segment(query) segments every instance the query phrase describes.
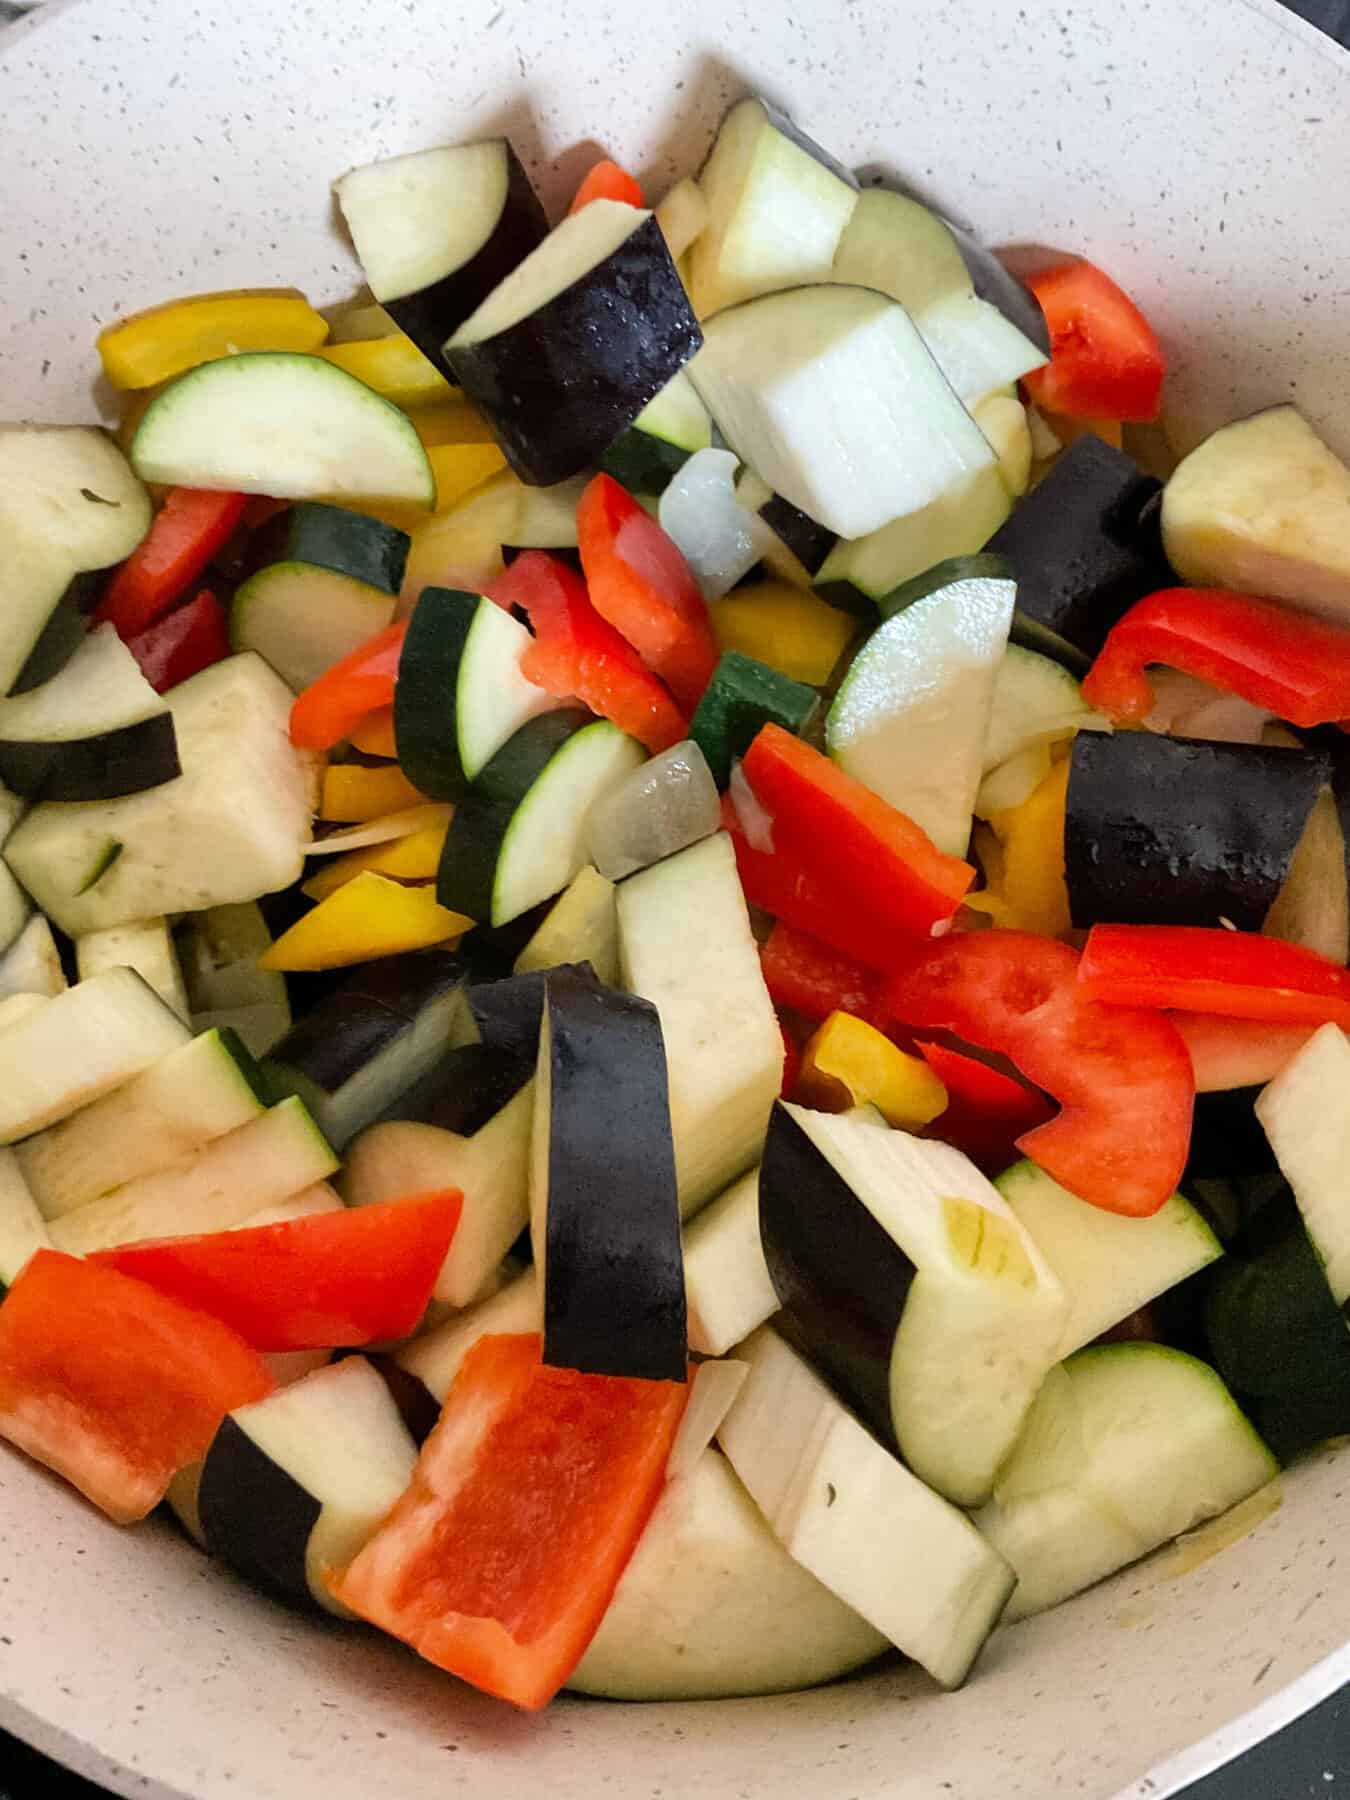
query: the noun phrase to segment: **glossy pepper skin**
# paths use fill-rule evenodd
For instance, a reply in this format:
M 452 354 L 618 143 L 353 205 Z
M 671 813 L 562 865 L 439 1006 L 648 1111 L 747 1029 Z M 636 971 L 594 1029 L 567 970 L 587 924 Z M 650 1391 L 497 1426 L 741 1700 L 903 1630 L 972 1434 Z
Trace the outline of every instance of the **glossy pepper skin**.
M 1116 721 L 1140 721 L 1152 711 L 1154 695 L 1146 670 L 1149 664 L 1162 663 L 1220 687 L 1300 727 L 1350 720 L 1350 632 L 1267 599 L 1216 589 L 1170 588 L 1150 594 L 1131 608 L 1111 631 L 1083 685 L 1084 699 Z
M 1089 933 L 1079 972 L 1079 987 L 1086 996 L 1114 1007 L 1151 1007 L 1262 1021 L 1279 1026 L 1314 1026 L 1330 1022 L 1350 1030 L 1350 970 L 1298 945 L 1258 934 L 1190 926 L 1097 925 Z
M 290 739 L 298 747 L 325 751 L 343 740 L 370 715 L 392 706 L 402 649 L 408 626 L 405 620 L 391 624 L 330 668 L 296 698 L 290 717 Z
M 769 993 L 776 1006 L 788 1008 L 815 1020 L 825 1020 L 832 1012 L 841 1011 L 869 1020 L 883 981 L 878 973 L 814 937 L 780 920 L 760 948 L 761 966 Z
M 1084 260 L 1071 260 L 1034 273 L 1026 279 L 1045 316 L 1050 336 L 1051 361 L 1022 378 L 1031 399 L 1048 411 L 1077 418 L 1148 422 L 1158 416 L 1167 361 L 1151 325 L 1128 295 L 1098 267 Z
M 653 673 L 665 683 L 681 706 L 693 711 L 717 666 L 718 652 L 708 608 L 681 552 L 659 525 L 618 482 L 602 472 L 584 490 L 577 511 L 578 548 L 591 600 L 598 613 L 628 641 Z
M 463 1194 L 449 1189 L 250 1229 L 135 1243 L 96 1253 L 89 1261 L 142 1281 L 158 1292 L 220 1320 L 258 1350 L 270 1352 L 353 1347 L 403 1338 L 414 1329 L 425 1311 L 463 1210 Z
M 575 697 L 658 755 L 687 736 L 688 720 L 661 681 L 653 674 L 626 638 L 595 609 L 583 579 L 562 560 L 543 551 L 523 551 L 490 586 L 488 597 L 508 610 L 518 607 L 526 613 L 535 639 L 522 656 L 521 669 L 526 678 L 558 698 Z
M 1071 1191 L 1105 1210 L 1142 1218 L 1158 1211 L 1178 1186 L 1188 1154 L 1195 1090 L 1192 1064 L 1184 1042 L 1166 1018 L 1147 1010 L 1099 1004 L 1079 980 L 1079 955 L 1069 946 L 1027 933 L 997 929 L 953 935 L 916 949 L 909 966 L 889 980 L 881 1002 L 891 1019 L 915 1032 L 939 1028 L 983 1049 L 1003 1053 L 1028 1078 L 1060 1104 L 1059 1115 L 1021 1135 L 1016 1146 Z
M 427 1441 L 408 1492 L 348 1570 L 329 1579 L 333 1593 L 357 1615 L 411 1644 L 424 1658 L 482 1689 L 531 1712 L 545 1706 L 569 1677 L 597 1627 L 664 1483 L 666 1462 L 688 1397 L 688 1384 L 588 1374 L 543 1365 L 539 1335 L 485 1336 L 470 1350 L 450 1390 L 439 1424 Z
M 97 623 L 111 623 L 125 642 L 130 642 L 151 627 L 202 575 L 209 563 L 224 547 L 244 518 L 246 495 L 178 487 L 171 490 L 140 545 L 113 576 L 94 616 Z

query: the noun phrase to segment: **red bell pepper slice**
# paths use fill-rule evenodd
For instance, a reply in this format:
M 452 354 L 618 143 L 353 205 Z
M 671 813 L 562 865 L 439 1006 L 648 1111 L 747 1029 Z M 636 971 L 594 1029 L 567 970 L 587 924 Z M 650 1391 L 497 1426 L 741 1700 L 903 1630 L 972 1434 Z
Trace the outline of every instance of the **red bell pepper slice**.
M 912 1028 L 943 1029 L 978 1047 L 1006 1054 L 1022 1074 L 1060 1103 L 1057 1117 L 1018 1136 L 1017 1147 L 1073 1192 L 1106 1211 L 1146 1217 L 1160 1209 L 1175 1190 L 1187 1160 L 1195 1084 L 1187 1049 L 1174 1027 L 1157 1013 L 1099 1005 L 1078 980 L 1079 955 L 1067 945 L 1023 932 L 994 929 L 950 936 L 916 950 L 911 965 L 888 982 L 882 1001 L 890 1016 Z
M 656 754 L 687 737 L 688 722 L 660 681 L 653 675 L 626 639 L 595 610 L 582 578 L 565 563 L 543 551 L 523 551 L 489 588 L 489 597 L 508 609 L 519 606 L 527 615 L 535 635 L 520 664 L 526 678 L 558 698 L 574 696 Z
M 95 614 L 98 622 L 111 622 L 125 642 L 136 637 L 164 613 L 200 576 L 240 524 L 248 498 L 241 494 L 174 487 L 153 520 L 145 539 L 114 575 Z
M 173 610 L 127 643 L 148 683 L 162 694 L 229 655 L 231 650 L 227 617 L 223 606 L 209 589 L 203 589 L 192 601 Z
M 325 751 L 346 738 L 357 725 L 371 713 L 392 705 L 408 621 L 394 622 L 331 667 L 297 697 L 290 714 L 290 739 L 295 746 Z
M 351 1611 L 412 1645 L 425 1659 L 526 1710 L 540 1709 L 554 1696 L 584 1654 L 664 1483 L 665 1466 L 687 1398 L 688 1385 L 582 1373 L 541 1364 L 538 1334 L 484 1337 L 468 1352 L 404 1497 L 346 1572 L 328 1577 L 331 1590 Z
M 1071 417 L 1147 422 L 1157 418 L 1167 363 L 1156 335 L 1140 310 L 1120 287 L 1091 262 L 1074 260 L 1041 270 L 1026 279 L 1045 316 L 1051 343 L 1051 362 L 1022 378 L 1031 398 L 1044 409 Z
M 144 1518 L 161 1501 L 174 1474 L 203 1457 L 226 1413 L 267 1396 L 275 1384 L 261 1356 L 218 1320 L 197 1313 L 112 1269 L 44 1248 L 30 1258 L 0 1307 L 0 1435 L 61 1475 L 118 1524 Z
M 141 1242 L 96 1253 L 88 1260 L 135 1278 L 178 1301 L 221 1320 L 258 1350 L 270 1352 L 358 1346 L 406 1337 L 422 1318 L 461 1216 L 464 1198 L 458 1190 L 446 1190 L 249 1229 Z
M 1350 719 L 1350 631 L 1263 599 L 1222 590 L 1175 588 L 1157 591 L 1132 607 L 1111 631 L 1083 685 L 1084 699 L 1116 720 L 1141 720 L 1153 710 L 1154 693 L 1145 671 L 1148 664 L 1163 663 L 1226 690 L 1297 725 L 1305 727 Z
M 1271 1024 L 1261 1020 L 1179 1011 L 1168 1015 L 1185 1042 L 1192 1060 L 1198 1094 L 1265 1085 L 1300 1051 L 1319 1026 Z
M 788 1008 L 820 1022 L 836 1011 L 844 1011 L 869 1022 L 882 985 L 882 977 L 874 970 L 780 919 L 760 949 L 761 967 L 770 996 L 776 1006 Z
M 998 1175 L 1016 1160 L 1018 1140 L 1053 1119 L 1055 1109 L 1042 1093 L 973 1057 L 936 1042 L 918 1041 L 916 1048 L 947 1089 L 948 1107 L 923 1133 L 940 1139 L 963 1151 L 986 1175 Z
M 923 934 L 951 919 L 975 879 L 972 866 L 938 850 L 922 828 L 810 745 L 771 722 L 762 727 L 742 761 L 742 771 L 757 801 L 771 817 L 775 854 L 787 854 L 841 894 L 868 898 L 874 910 L 900 934 Z
M 596 200 L 603 199 L 624 203 L 639 209 L 645 206 L 643 192 L 636 180 L 612 160 L 602 159 L 592 166 L 582 181 L 569 209 L 569 216 Z
M 1310 950 L 1279 939 L 1214 927 L 1097 925 L 1089 933 L 1078 975 L 1081 992 L 1111 1006 L 1175 1009 L 1288 1025 L 1318 1025 L 1331 1022 L 1350 1029 L 1350 970 Z
M 806 868 L 799 859 L 780 848 L 768 853 L 753 846 L 746 835 L 730 795 L 723 797 L 722 822 L 732 839 L 741 886 L 748 902 L 845 956 L 879 970 L 905 963 L 910 953 L 913 939 L 898 936 L 892 926 L 872 906 L 867 896 L 843 891 Z
M 578 545 L 591 599 L 598 612 L 626 638 L 650 669 L 669 687 L 678 702 L 692 711 L 712 677 L 719 655 L 706 603 L 679 549 L 653 518 L 610 476 L 600 473 L 585 488 L 577 512 Z

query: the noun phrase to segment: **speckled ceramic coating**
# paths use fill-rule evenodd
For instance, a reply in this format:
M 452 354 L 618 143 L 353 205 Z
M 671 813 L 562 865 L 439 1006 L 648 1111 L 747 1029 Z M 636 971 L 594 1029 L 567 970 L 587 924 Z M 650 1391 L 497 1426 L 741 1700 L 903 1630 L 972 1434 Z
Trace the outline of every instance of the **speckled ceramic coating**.
M 1266 0 L 1084 0 L 1052 7 L 1014 0 L 694 0 L 648 8 L 595 0 L 366 0 L 344 9 L 258 0 L 198 7 L 185 0 L 55 0 L 0 46 L 0 416 L 80 420 L 100 410 L 91 337 L 100 322 L 180 290 L 287 282 L 335 299 L 356 283 L 354 260 L 333 232 L 327 183 L 352 163 L 453 137 L 506 129 L 555 202 L 591 159 L 591 133 L 657 186 L 698 159 L 723 104 L 746 85 L 762 87 L 844 159 L 894 166 L 997 242 L 1041 242 L 1095 253 L 1136 293 L 1160 327 L 1174 362 L 1173 421 L 1183 444 L 1241 411 L 1291 396 L 1350 452 L 1350 362 L 1343 333 L 1350 264 L 1347 58 Z M 310 1626 L 255 1598 L 165 1529 L 118 1533 L 40 1471 L 0 1453 L 0 1723 L 124 1794 L 216 1800 L 406 1800 L 419 1794 L 512 1800 L 1046 1800 L 1163 1795 L 1350 1676 L 1350 1583 L 1337 1558 L 1350 1514 L 1350 1452 L 1328 1452 L 1290 1479 L 1283 1507 L 1242 1541 L 1184 1575 L 1172 1550 L 1051 1615 L 998 1633 L 966 1691 L 949 1697 L 898 1668 L 786 1700 L 636 1708 L 566 1701 L 541 1719 L 514 1717 L 363 1632 Z

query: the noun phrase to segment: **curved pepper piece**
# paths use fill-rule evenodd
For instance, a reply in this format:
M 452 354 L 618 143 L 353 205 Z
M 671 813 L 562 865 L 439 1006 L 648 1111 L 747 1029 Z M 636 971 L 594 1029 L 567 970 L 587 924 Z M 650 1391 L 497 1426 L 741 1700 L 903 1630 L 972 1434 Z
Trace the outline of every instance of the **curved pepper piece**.
M 1152 1007 L 1264 1021 L 1274 1025 L 1318 1025 L 1330 1022 L 1350 1030 L 1350 970 L 1298 945 L 1257 934 L 1194 926 L 1097 925 L 1089 934 L 1078 975 L 1081 992 L 1111 1006 Z
M 832 1013 L 806 1044 L 795 1095 L 803 1105 L 834 1113 L 865 1104 L 875 1105 L 891 1126 L 914 1133 L 940 1116 L 947 1106 L 947 1089 L 927 1062 L 906 1053 L 868 1023 L 843 1011 Z
M 940 1043 L 920 1041 L 916 1048 L 943 1084 L 948 1096 L 948 1106 L 929 1133 L 961 1150 L 985 1173 L 992 1176 L 1005 1171 L 1016 1158 L 1017 1140 L 1054 1117 L 1054 1109 L 1042 1094 L 981 1061 Z
M 774 1006 L 789 1008 L 815 1020 L 823 1020 L 837 1010 L 870 1019 L 881 985 L 881 975 L 814 937 L 780 920 L 760 948 L 761 968 Z
M 1088 997 L 1078 979 L 1079 956 L 1072 948 L 1031 934 L 998 930 L 946 937 L 917 951 L 908 967 L 888 982 L 882 1001 L 891 1018 L 911 1028 L 948 1030 L 970 1043 L 1008 1056 L 1023 1074 L 1061 1104 L 1058 1116 L 1020 1136 L 1017 1147 L 1073 1192 L 1106 1211 L 1144 1218 L 1158 1211 L 1176 1189 L 1187 1160 L 1195 1089 L 1191 1061 L 1182 1038 L 1165 1018 L 1147 1011 L 1105 1006 Z
M 1160 589 L 1137 603 L 1111 631 L 1082 688 L 1083 699 L 1115 720 L 1144 720 L 1152 710 L 1155 696 L 1145 668 L 1159 662 L 1222 688 L 1300 727 L 1350 720 L 1350 632 L 1272 601 L 1218 589 Z
M 770 722 L 761 729 L 743 759 L 742 770 L 759 804 L 771 815 L 774 853 L 798 862 L 805 872 L 833 889 L 843 904 L 870 902 L 877 915 L 898 935 L 922 935 L 951 919 L 975 878 L 972 866 L 939 850 L 919 825 L 832 762 L 826 755 Z
M 534 639 L 522 656 L 521 669 L 526 678 L 557 698 L 575 697 L 658 755 L 686 737 L 689 724 L 670 694 L 620 632 L 596 611 L 581 577 L 560 559 L 540 550 L 527 550 L 517 556 L 503 574 L 491 584 L 488 597 L 508 610 L 518 605 L 528 616 Z
M 995 924 L 1058 938 L 1070 929 L 1071 919 L 1065 875 L 1064 834 L 1070 763 L 1066 760 L 1058 763 L 1020 806 L 993 814 L 988 825 L 996 844 L 996 855 L 983 854 L 987 887 L 967 897 L 967 906 L 992 918 Z M 983 832 L 978 832 L 977 847 L 983 843 Z
M 592 602 L 601 616 L 626 638 L 649 668 L 669 686 L 677 701 L 691 709 L 696 706 L 716 667 L 718 652 L 706 603 L 678 547 L 631 495 L 608 475 L 600 474 L 585 489 L 577 510 L 578 547 Z
M 406 619 L 390 625 L 335 664 L 298 696 L 291 710 L 289 728 L 291 743 L 302 748 L 326 750 L 345 738 L 369 715 L 392 706 L 401 655 L 408 624 Z
M 1149 422 L 1157 417 L 1167 360 L 1148 320 L 1121 287 L 1092 263 L 1076 259 L 1029 274 L 1026 281 L 1045 315 L 1050 337 L 1051 362 L 1026 374 L 1023 383 L 1034 401 L 1047 410 L 1079 418 Z
M 644 207 L 645 201 L 638 181 L 611 159 L 602 159 L 593 165 L 581 182 L 569 209 L 569 216 L 594 201 L 602 199 L 619 202 L 638 208 Z
M 295 289 L 223 291 L 176 300 L 141 311 L 109 326 L 99 335 L 97 346 L 108 380 L 119 389 L 138 390 L 155 386 L 201 364 L 243 351 L 314 351 L 328 338 L 329 324 Z

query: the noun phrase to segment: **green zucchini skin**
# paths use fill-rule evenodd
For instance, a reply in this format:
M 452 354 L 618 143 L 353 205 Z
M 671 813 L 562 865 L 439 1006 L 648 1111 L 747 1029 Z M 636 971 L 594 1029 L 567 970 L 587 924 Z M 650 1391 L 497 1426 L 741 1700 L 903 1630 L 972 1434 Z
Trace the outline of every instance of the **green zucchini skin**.
M 370 516 L 324 502 L 299 501 L 263 527 L 255 540 L 255 555 L 250 559 L 253 570 L 274 562 L 301 562 L 336 572 L 395 596 L 401 588 L 411 540 L 408 533 Z
M 493 757 L 460 803 L 448 832 L 437 877 L 437 894 L 441 905 L 481 922 L 491 921 L 497 862 L 506 836 L 518 808 L 555 755 L 574 734 L 596 721 L 586 708 L 575 707 L 546 712 L 519 729 Z

